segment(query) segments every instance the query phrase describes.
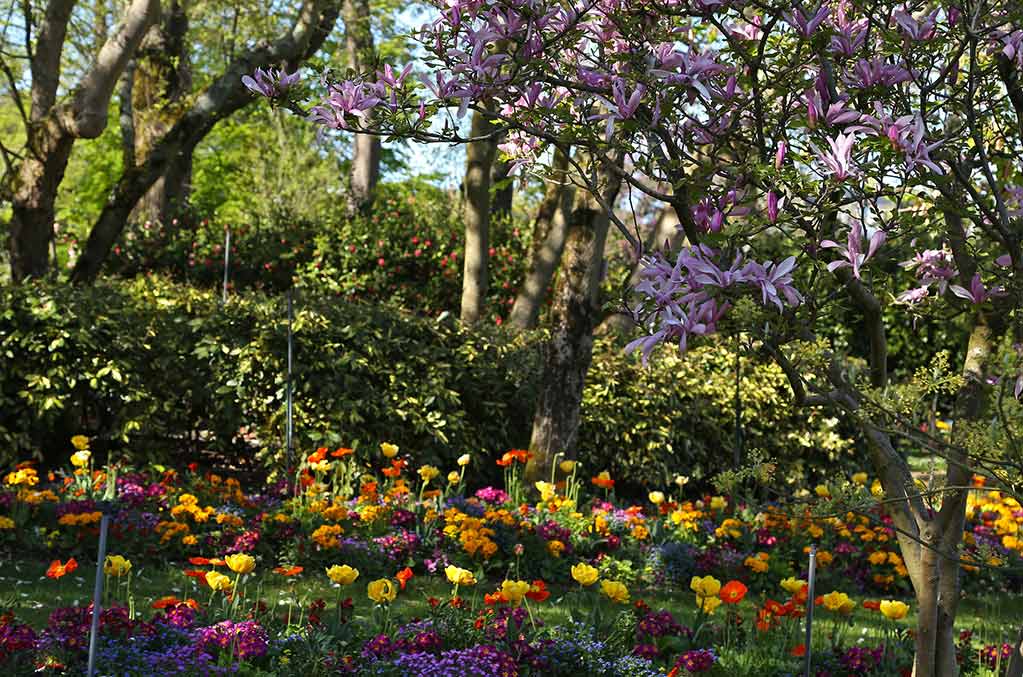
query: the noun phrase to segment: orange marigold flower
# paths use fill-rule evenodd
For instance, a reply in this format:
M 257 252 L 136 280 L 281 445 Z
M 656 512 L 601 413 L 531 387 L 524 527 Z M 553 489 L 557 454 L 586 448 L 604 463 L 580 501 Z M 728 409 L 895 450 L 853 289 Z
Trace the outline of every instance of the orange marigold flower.
M 54 560 L 49 566 L 46 572 L 46 576 L 52 579 L 59 579 L 65 575 L 73 572 L 78 566 L 77 561 L 73 557 L 68 559 L 66 563 L 62 564 L 59 560 Z
M 745 596 L 748 590 L 747 586 L 736 580 L 732 580 L 725 584 L 721 589 L 719 593 L 719 598 L 724 602 L 730 604 L 735 604 L 740 602 Z

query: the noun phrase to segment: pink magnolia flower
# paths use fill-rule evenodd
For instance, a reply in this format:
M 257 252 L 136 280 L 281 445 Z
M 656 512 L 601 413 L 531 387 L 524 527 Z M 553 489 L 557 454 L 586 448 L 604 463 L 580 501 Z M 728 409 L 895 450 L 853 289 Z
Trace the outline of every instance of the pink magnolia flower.
M 982 282 L 980 273 L 976 273 L 971 280 L 969 290 L 959 285 L 950 285 L 949 289 L 957 296 L 970 301 L 976 305 L 982 304 L 992 298 L 1004 295 L 1005 291 L 1003 287 L 997 286 L 987 289 Z
M 932 39 L 935 35 L 936 29 L 936 20 L 939 12 L 936 9 L 923 19 L 919 21 L 914 18 L 912 14 L 902 9 L 894 11 L 893 17 L 906 36 L 913 41 L 924 41 Z
M 278 97 L 299 81 L 299 71 L 289 74 L 281 70 L 270 68 L 257 68 L 252 76 L 246 75 L 241 78 L 243 85 L 254 93 L 269 98 Z
M 824 164 L 830 175 L 837 180 L 841 181 L 858 173 L 851 157 L 852 152 L 856 139 L 854 133 L 844 134 L 840 133 L 833 139 L 827 139 L 830 147 L 830 152 L 823 152 L 811 143 L 810 145 L 817 154 L 819 161 Z
M 839 260 L 828 263 L 826 268 L 831 272 L 843 268 L 851 268 L 854 277 L 860 280 L 860 271 L 863 264 L 873 256 L 886 239 L 886 233 L 878 228 L 870 237 L 867 252 L 862 251 L 862 230 L 866 230 L 858 221 L 854 221 L 851 226 L 845 247 L 831 240 L 825 240 L 820 243 L 822 248 L 836 248 L 845 260 Z

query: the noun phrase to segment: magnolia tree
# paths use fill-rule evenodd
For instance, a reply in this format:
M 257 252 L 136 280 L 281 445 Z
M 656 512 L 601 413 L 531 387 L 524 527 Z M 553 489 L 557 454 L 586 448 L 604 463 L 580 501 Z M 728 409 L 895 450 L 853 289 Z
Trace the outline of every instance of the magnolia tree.
M 469 111 L 487 111 L 517 171 L 543 174 L 555 151 L 571 158 L 569 172 L 637 249 L 642 239 L 614 214 L 606 188 L 611 181 L 672 206 L 683 238 L 679 251 L 645 251 L 630 311 L 643 332 L 628 348 L 651 360 L 662 342 L 684 350 L 710 334 L 740 332 L 785 370 L 796 406 L 834 409 L 859 427 L 864 452 L 879 477 L 917 599 L 915 676 L 957 674 L 954 622 L 959 601 L 964 512 L 972 474 L 979 470 L 1005 491 L 1020 491 L 1018 432 L 1023 292 L 1023 5 L 1013 0 L 896 3 L 838 0 L 821 6 L 772 0 L 443 0 L 434 19 L 417 33 L 423 56 L 419 66 L 385 67 L 344 80 L 321 79 L 326 96 L 307 111 L 278 73 L 258 73 L 252 87 L 331 129 L 368 131 L 426 142 L 468 142 L 459 120 Z M 887 326 L 922 316 L 965 325 L 963 345 L 939 346 L 951 356 L 905 384 L 889 382 Z M 941 396 L 955 415 L 955 435 L 940 439 L 919 428 L 919 403 Z M 903 457 L 913 448 L 945 458 L 944 481 L 921 488 Z M 827 338 L 835 336 L 833 306 L 867 339 L 861 356 Z

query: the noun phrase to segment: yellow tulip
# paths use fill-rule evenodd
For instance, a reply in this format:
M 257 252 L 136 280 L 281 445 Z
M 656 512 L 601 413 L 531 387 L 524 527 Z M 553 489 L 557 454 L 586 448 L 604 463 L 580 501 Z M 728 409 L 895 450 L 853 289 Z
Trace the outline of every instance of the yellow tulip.
M 831 496 L 829 488 L 825 484 L 820 484 L 815 487 L 815 492 L 818 497 L 824 498 L 828 498 Z
M 369 583 L 367 589 L 367 594 L 370 599 L 380 604 L 392 602 L 396 597 L 397 593 L 397 589 L 390 579 L 382 578 Z
M 559 463 L 559 468 L 563 474 L 570 474 L 575 468 L 577 464 L 577 461 L 571 460 L 564 460 Z
M 879 610 L 884 616 L 890 620 L 899 620 L 903 618 L 908 614 L 909 606 L 904 602 L 892 600 L 886 600 L 880 602 Z
M 457 586 L 473 586 L 477 581 L 471 571 L 452 565 L 445 567 L 445 573 L 448 580 L 453 584 Z
M 425 484 L 428 483 L 440 474 L 440 470 L 434 466 L 430 465 L 424 465 L 418 469 L 418 473 Z
M 70 460 L 73 466 L 80 468 L 87 466 L 91 457 L 91 452 L 86 449 L 77 451 L 71 455 Z
M 128 573 L 132 567 L 131 561 L 119 555 L 107 555 L 104 565 L 104 573 L 111 576 L 119 577 Z
M 717 596 L 721 588 L 721 582 L 712 576 L 708 575 L 703 577 L 694 576 L 691 580 L 690 587 L 698 596 L 705 597 L 713 597 Z
M 571 574 L 572 578 L 583 586 L 589 586 L 594 584 L 598 579 L 599 573 L 596 568 L 585 563 L 580 563 L 571 567 Z
M 844 614 L 848 614 L 855 609 L 855 604 L 847 594 L 838 591 L 834 591 L 822 596 L 821 600 L 826 609 Z
M 71 442 L 75 449 L 81 451 L 88 449 L 90 442 L 89 437 L 82 435 L 76 435 L 71 438 Z
M 240 553 L 238 554 L 228 555 L 224 557 L 225 562 L 231 571 L 240 574 L 247 574 L 252 572 L 255 567 L 255 560 L 251 555 Z
M 653 505 L 659 505 L 664 502 L 665 498 L 663 492 L 658 491 L 654 491 L 649 493 L 648 498 Z
M 341 585 L 346 586 L 351 584 L 358 578 L 359 574 L 358 570 L 346 564 L 347 565 L 333 565 L 326 569 L 326 573 L 332 582 Z
M 501 593 L 508 602 L 514 606 L 520 605 L 526 593 L 530 591 L 531 585 L 529 582 L 518 580 L 506 580 L 502 582 Z
M 863 472 L 859 472 L 854 474 L 853 474 L 851 478 L 853 483 L 859 486 L 866 486 L 868 479 L 867 473 Z
M 623 583 L 617 581 L 601 580 L 601 590 L 612 602 L 624 604 L 629 602 L 629 592 L 627 588 Z
M 461 478 L 460 474 L 456 471 L 450 471 L 447 476 L 447 481 L 451 484 L 458 484 Z
M 457 460 L 457 465 L 462 466 L 467 466 L 470 462 L 471 459 L 469 454 L 462 454 Z
M 205 579 L 210 588 L 216 591 L 229 591 L 233 585 L 230 577 L 215 571 L 211 571 L 206 574 Z
M 382 455 L 387 458 L 392 458 L 397 455 L 399 448 L 398 446 L 393 444 L 387 443 L 381 443 L 380 447 Z
M 780 582 L 780 586 L 787 592 L 792 595 L 798 594 L 802 589 L 808 585 L 806 581 L 792 577 L 784 579 Z

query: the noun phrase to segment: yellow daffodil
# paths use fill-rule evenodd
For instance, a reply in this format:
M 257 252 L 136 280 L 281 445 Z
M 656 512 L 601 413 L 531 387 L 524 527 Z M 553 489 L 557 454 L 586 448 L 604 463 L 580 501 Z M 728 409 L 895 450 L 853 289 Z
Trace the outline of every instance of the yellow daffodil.
M 598 579 L 599 573 L 596 568 L 585 563 L 580 563 L 571 567 L 571 574 L 572 578 L 583 586 L 589 586 L 594 584 Z
M 445 573 L 448 580 L 453 584 L 459 586 L 471 586 L 475 584 L 476 580 L 472 572 L 462 568 L 452 565 L 445 567 Z
M 359 570 L 347 565 L 336 565 L 336 564 L 326 569 L 326 573 L 332 582 L 344 586 L 350 585 L 359 577 Z
M 698 596 L 705 597 L 713 597 L 717 596 L 721 588 L 721 581 L 709 575 L 702 577 L 694 576 L 691 580 L 690 587 Z
M 240 574 L 247 574 L 252 572 L 255 567 L 255 559 L 250 555 L 242 553 L 228 555 L 224 557 L 225 562 L 231 571 Z
M 629 592 L 627 588 L 623 583 L 617 581 L 601 580 L 601 591 L 612 601 L 621 604 L 629 603 Z
M 107 555 L 104 565 L 104 573 L 111 576 L 119 577 L 128 573 L 132 567 L 131 561 L 120 555 Z
M 390 579 L 382 578 L 369 583 L 367 587 L 367 594 L 370 599 L 380 604 L 389 603 L 395 599 L 397 594 L 397 588 Z
M 890 620 L 899 620 L 903 618 L 908 614 L 909 606 L 904 602 L 893 600 L 885 600 L 880 602 L 879 609 L 884 616 Z

